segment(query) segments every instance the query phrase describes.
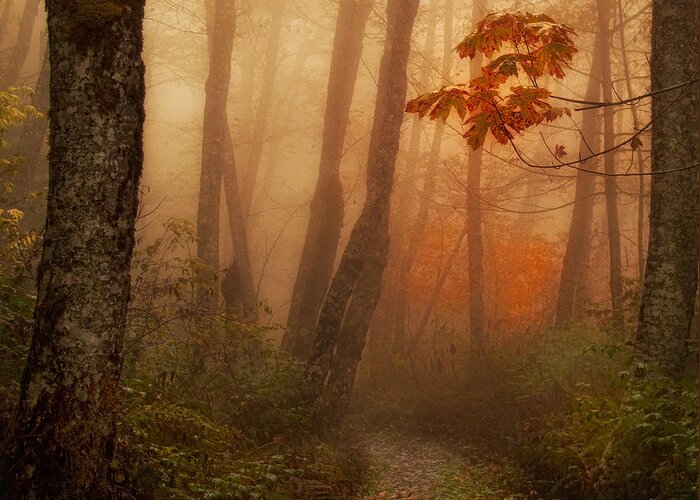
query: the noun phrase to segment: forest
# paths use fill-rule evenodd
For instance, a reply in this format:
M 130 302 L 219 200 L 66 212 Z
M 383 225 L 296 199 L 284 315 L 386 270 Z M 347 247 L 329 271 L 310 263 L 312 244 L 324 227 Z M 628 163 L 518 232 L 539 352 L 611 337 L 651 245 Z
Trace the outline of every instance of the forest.
M 498 500 L 557 499 L 625 500 L 700 499 L 699 371 L 700 139 L 700 1 L 688 0 L 0 0 L 0 498 L 9 500 L 216 499 Z

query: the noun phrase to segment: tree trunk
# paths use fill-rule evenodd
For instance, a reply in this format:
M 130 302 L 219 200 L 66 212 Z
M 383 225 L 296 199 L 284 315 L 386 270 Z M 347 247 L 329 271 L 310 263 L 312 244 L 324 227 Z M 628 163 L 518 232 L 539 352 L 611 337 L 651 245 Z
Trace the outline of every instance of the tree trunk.
M 323 431 L 334 430 L 339 426 L 349 403 L 359 363 L 363 353 L 373 315 L 381 294 L 383 273 L 387 263 L 389 250 L 389 232 L 388 223 L 389 216 L 388 211 L 381 219 L 373 246 L 368 251 L 363 268 L 352 295 L 352 300 L 343 321 L 336 351 L 330 366 L 327 384 L 314 409 L 314 414 L 317 425 Z
M 25 213 L 23 221 L 23 227 L 40 231 L 45 218 L 45 202 L 31 199 L 30 193 L 37 191 L 45 187 L 46 163 L 46 158 L 44 154 L 44 146 L 47 134 L 48 122 L 46 118 L 29 118 L 24 124 L 19 140 L 17 151 L 22 160 L 21 175 L 17 181 L 15 187 L 21 206 Z M 47 46 L 43 59 L 38 81 L 32 101 L 32 105 L 41 113 L 48 114 L 49 108 L 50 78 L 50 70 L 49 51 Z
M 651 180 L 650 239 L 636 342 L 640 351 L 658 364 L 662 370 L 675 377 L 681 377 L 684 371 L 697 285 L 698 257 L 698 173 L 693 169 L 664 174 L 664 171 L 687 168 L 697 163 L 698 119 L 696 111 L 697 94 L 688 89 L 656 95 L 652 101 L 652 172 L 657 173 Z M 652 92 L 695 78 L 700 68 L 698 57 L 698 2 L 691 0 L 654 0 L 652 6 Z
M 207 18 L 211 20 L 208 27 L 209 57 L 209 72 L 205 87 L 205 104 L 204 108 L 202 154 L 197 219 L 197 255 L 205 267 L 202 278 L 207 285 L 202 297 L 202 304 L 209 310 L 216 309 L 218 302 L 218 276 L 220 263 L 219 250 L 220 208 L 222 177 L 227 157 L 228 131 L 226 109 L 231 73 L 231 60 L 235 27 L 235 0 L 214 0 L 214 13 L 208 12 Z M 207 8 L 211 10 L 209 3 L 204 3 Z
M 272 0 L 270 3 L 271 21 L 266 50 L 265 67 L 263 74 L 262 84 L 255 121 L 250 151 L 247 160 L 241 187 L 241 199 L 243 214 L 246 220 L 250 213 L 254 190 L 267 133 L 269 116 L 273 101 L 273 96 L 278 65 L 278 56 L 283 25 L 284 3 L 279 0 Z
M 365 25 L 373 4 L 373 0 L 341 0 L 339 9 L 329 77 L 319 175 L 311 206 L 311 212 L 303 250 L 292 295 L 286 330 L 281 347 L 299 359 L 305 359 L 310 354 L 314 328 L 332 275 L 344 215 L 342 187 L 339 175 L 344 140 L 349 121 L 349 113 L 362 50 Z
M 644 253 L 644 225 L 645 205 L 644 201 L 646 189 L 645 186 L 645 175 L 639 175 L 638 182 L 638 194 L 639 198 L 638 202 L 637 219 L 637 272 L 640 289 L 642 285 L 644 277 L 644 262 L 645 258 Z M 635 94 L 632 87 L 632 81 L 629 61 L 627 54 L 624 18 L 624 12 L 622 0 L 618 0 L 618 11 L 620 18 L 620 51 L 625 78 L 627 97 L 631 99 Z M 639 174 L 644 174 L 644 156 L 641 147 L 637 147 L 635 153 Z M 638 130 L 641 125 L 636 104 L 632 103 L 630 107 L 633 119 L 634 130 Z
M 257 320 L 257 295 L 254 283 L 245 220 L 243 213 L 238 182 L 236 165 L 230 131 L 227 122 L 224 139 L 224 162 L 223 177 L 228 213 L 228 220 L 234 254 L 232 262 L 226 271 L 222 284 L 222 295 L 224 296 L 228 318 L 237 313 L 250 320 Z
M 623 284 L 620 233 L 617 199 L 617 187 L 615 175 L 615 149 L 614 110 L 612 106 L 603 107 L 604 127 L 604 150 L 608 152 L 604 156 L 604 171 L 609 175 L 604 178 L 609 250 L 609 273 L 612 308 L 612 325 L 618 332 L 622 332 L 625 326 L 623 296 Z M 598 28 L 602 35 L 604 41 L 601 53 L 603 100 L 607 102 L 613 102 L 613 94 L 610 59 L 610 44 L 612 44 L 612 37 L 609 24 L 613 6 L 610 0 L 597 0 L 598 20 Z
M 3 73 L 0 77 L 0 88 L 6 88 L 19 83 L 20 73 L 28 54 L 33 31 L 34 31 L 34 22 L 38 12 L 39 0 L 26 0 L 20 21 L 19 28 L 16 41 L 14 45 L 9 59 Z
M 485 355 L 486 345 L 485 305 L 484 300 L 484 252 L 481 195 L 482 148 L 475 151 L 469 151 L 467 179 L 467 229 L 469 308 L 469 327 L 470 349 L 473 362 L 477 362 Z M 470 78 L 476 78 L 481 72 L 483 57 L 480 53 L 470 61 Z M 483 4 L 479 2 L 474 2 L 472 17 L 474 25 L 485 15 L 487 6 L 485 0 Z
M 320 313 L 312 353 L 307 364 L 305 388 L 309 402 L 315 402 L 323 391 L 324 383 L 332 362 L 347 305 L 352 296 L 368 293 L 358 281 L 366 265 L 368 256 L 376 251 L 376 245 L 385 238 L 388 227 L 383 221 L 389 214 L 396 159 L 400 140 L 400 130 L 403 120 L 407 86 L 406 72 L 413 25 L 420 0 L 389 0 L 387 8 L 387 37 L 379 71 L 378 88 L 367 166 L 367 193 L 362 212 L 353 229 Z M 367 332 L 357 329 L 356 334 L 364 338 Z M 383 268 L 376 273 L 381 276 Z
M 581 319 L 580 311 L 586 298 L 582 293 L 586 286 L 591 247 L 592 218 L 595 201 L 596 175 L 579 170 L 576 175 L 576 184 L 575 197 L 569 233 L 563 261 L 555 320 L 555 326 L 562 328 L 568 326 L 572 321 Z M 581 139 L 579 146 L 580 157 L 586 157 L 600 149 L 600 133 L 599 112 L 596 108 L 582 111 Z M 601 85 L 599 76 L 601 71 L 601 53 L 604 40 L 602 32 L 598 31 L 595 38 L 591 67 L 585 98 L 589 101 L 600 101 Z M 585 163 L 587 170 L 598 170 L 598 159 L 592 159 Z
M 115 444 L 115 408 L 121 393 L 122 350 L 130 283 L 130 268 L 138 200 L 138 185 L 143 161 L 142 136 L 144 113 L 144 72 L 141 57 L 144 2 L 113 4 L 111 8 L 51 0 L 47 2 L 51 65 L 50 172 L 47 221 L 38 280 L 38 293 L 32 342 L 22 381 L 15 444 L 4 486 L 5 498 L 66 499 L 83 498 L 113 498 L 108 485 Z
M 13 4 L 13 0 L 5 0 L 2 10 L 0 14 L 0 44 L 4 43 L 4 39 L 7 32 L 7 27 L 10 16 L 11 10 Z

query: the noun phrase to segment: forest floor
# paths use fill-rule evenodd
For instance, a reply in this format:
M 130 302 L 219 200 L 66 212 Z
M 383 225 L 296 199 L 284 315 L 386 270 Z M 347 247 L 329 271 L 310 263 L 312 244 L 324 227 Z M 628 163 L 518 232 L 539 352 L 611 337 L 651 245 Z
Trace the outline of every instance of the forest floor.
M 474 449 L 458 446 L 456 440 L 440 436 L 420 435 L 389 427 L 383 428 L 368 427 L 360 433 L 359 444 L 367 453 L 371 462 L 370 474 L 371 480 L 361 491 L 357 499 L 368 500 L 386 499 L 399 500 L 447 500 L 451 499 L 472 500 L 510 499 L 523 498 L 508 491 L 506 484 L 511 478 L 507 478 L 508 471 L 503 469 L 503 465 L 485 459 Z

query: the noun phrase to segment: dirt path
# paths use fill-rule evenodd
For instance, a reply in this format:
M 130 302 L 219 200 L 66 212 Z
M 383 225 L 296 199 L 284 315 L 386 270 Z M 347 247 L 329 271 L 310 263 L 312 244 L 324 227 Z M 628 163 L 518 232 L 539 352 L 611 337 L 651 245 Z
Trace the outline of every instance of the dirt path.
M 493 464 L 480 462 L 477 457 L 471 457 L 452 442 L 429 437 L 409 435 L 391 429 L 367 431 L 360 443 L 367 451 L 371 458 L 373 482 L 359 499 L 366 500 L 388 499 L 395 500 L 476 500 L 517 499 L 522 497 L 511 495 L 504 489 L 504 471 Z

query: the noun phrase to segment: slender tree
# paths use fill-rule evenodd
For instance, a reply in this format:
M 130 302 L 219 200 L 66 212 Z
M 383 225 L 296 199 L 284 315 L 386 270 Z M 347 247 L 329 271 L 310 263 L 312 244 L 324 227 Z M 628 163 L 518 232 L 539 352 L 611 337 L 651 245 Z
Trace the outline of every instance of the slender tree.
M 576 319 L 580 319 L 580 311 L 584 302 L 588 268 L 591 249 L 591 239 L 593 208 L 595 203 L 596 175 L 579 169 L 576 175 L 576 190 L 570 227 L 563 261 L 556 312 L 555 324 L 559 327 L 565 327 Z M 582 112 L 581 137 L 579 145 L 579 152 L 582 158 L 598 151 L 600 144 L 600 134 L 599 109 L 589 109 Z M 595 39 L 585 99 L 589 101 L 599 101 L 601 94 L 601 53 L 604 40 L 602 31 L 597 31 Z M 594 158 L 586 163 L 586 170 L 597 170 L 599 162 Z
M 403 354 L 408 344 L 407 339 L 408 296 L 407 283 L 419 245 L 423 239 L 428 222 L 436 189 L 436 177 L 440 162 L 440 155 L 444 134 L 444 122 L 437 122 L 435 127 L 418 209 L 406 235 L 400 229 L 397 243 L 394 247 L 399 255 L 399 266 L 396 280 L 398 289 L 393 292 L 395 299 L 392 339 L 392 352 Z M 453 57 L 453 32 L 452 28 L 454 9 L 453 0 L 446 0 L 444 7 L 443 48 L 441 74 L 441 85 L 448 85 Z M 425 57 L 429 57 L 432 53 L 435 43 L 435 34 L 437 23 L 438 6 L 437 1 L 433 0 L 430 5 L 425 50 Z M 408 178 L 412 178 L 416 167 L 418 152 L 418 145 L 415 141 L 414 133 L 421 134 L 422 128 L 414 128 L 416 116 L 414 117 L 406 173 Z M 406 218 L 412 189 L 410 185 L 399 191 L 399 201 L 397 209 L 397 227 Z M 420 91 L 424 91 L 429 79 L 430 62 L 426 60 L 421 75 L 421 86 Z
M 624 328 L 623 282 L 620 233 L 615 172 L 615 149 L 614 110 L 611 106 L 603 107 L 604 131 L 604 170 L 606 174 L 604 181 L 608 235 L 609 265 L 609 273 L 612 309 L 612 324 L 619 331 Z M 604 101 L 613 102 L 613 90 L 611 73 L 610 48 L 612 41 L 612 33 L 610 27 L 610 19 L 613 12 L 613 3 L 609 0 L 597 0 L 598 20 L 598 28 L 604 41 L 601 52 L 602 82 L 602 92 Z
M 144 72 L 141 57 L 144 2 L 99 3 L 47 0 L 51 73 L 50 148 L 50 174 L 47 217 L 38 282 L 38 293 L 32 342 L 22 381 L 14 448 L 4 473 L 3 498 L 69 499 L 80 498 L 111 498 L 108 483 L 115 446 L 115 407 L 121 391 L 122 346 L 130 284 L 130 271 L 139 184 L 143 158 L 142 137 L 144 114 Z
M 46 161 L 44 150 L 44 146 L 47 134 L 48 122 L 44 117 L 29 119 L 23 126 L 20 136 L 17 151 L 22 161 L 21 174 L 16 184 L 17 196 L 25 213 L 23 221 L 25 227 L 38 230 L 44 221 L 44 203 L 38 204 L 29 199 L 29 194 L 45 187 Z M 40 112 L 46 114 L 49 108 L 49 95 L 50 69 L 49 52 L 47 46 L 43 59 L 41 68 L 34 95 L 32 99 L 32 105 Z
M 13 49 L 2 74 L 0 77 L 0 88 L 5 88 L 18 83 L 20 78 L 20 73 L 28 54 L 36 17 L 38 12 L 39 0 L 27 0 L 24 5 L 20 21 L 16 40 L 14 44 Z
M 361 56 L 365 25 L 373 4 L 373 0 L 341 0 L 339 9 L 328 86 L 319 176 L 311 203 L 311 211 L 302 254 L 293 291 L 285 335 L 282 344 L 283 348 L 302 360 L 309 355 L 317 319 L 331 279 L 344 216 L 342 187 L 339 175 L 344 140 L 349 122 L 349 113 Z
M 307 365 L 305 388 L 310 402 L 316 402 L 320 396 L 317 416 L 321 427 L 331 426 L 338 421 L 347 401 L 369 325 L 369 316 L 374 310 L 379 293 L 388 250 L 388 221 L 396 158 L 398 153 L 407 87 L 406 69 L 410 50 L 412 29 L 420 0 L 389 0 L 387 7 L 387 36 L 379 72 L 377 97 L 367 165 L 367 193 L 362 212 L 353 229 L 320 313 L 312 352 Z M 342 324 L 353 325 L 349 331 L 342 332 L 344 337 L 342 345 L 339 341 Z M 330 371 L 329 384 L 323 385 Z M 346 314 L 351 297 L 353 302 Z
M 693 85 L 674 92 L 667 92 L 655 95 L 652 101 L 652 172 L 657 173 L 651 179 L 650 238 L 636 342 L 640 352 L 657 362 L 662 369 L 674 377 L 680 377 L 684 371 L 697 285 L 698 261 L 698 175 L 692 166 L 697 165 L 698 119 L 696 109 L 697 95 Z M 652 91 L 663 89 L 696 78 L 700 67 L 698 48 L 698 18 L 700 14 L 700 6 L 695 0 L 652 0 Z
M 283 1 L 277 0 L 271 0 L 269 4 L 270 14 L 270 27 L 267 42 L 264 71 L 263 71 L 261 87 L 251 141 L 251 147 L 247 159 L 241 186 L 241 200 L 244 217 L 247 219 L 250 213 L 254 190 L 265 143 L 267 142 L 268 124 L 273 101 L 283 23 L 285 6 Z

